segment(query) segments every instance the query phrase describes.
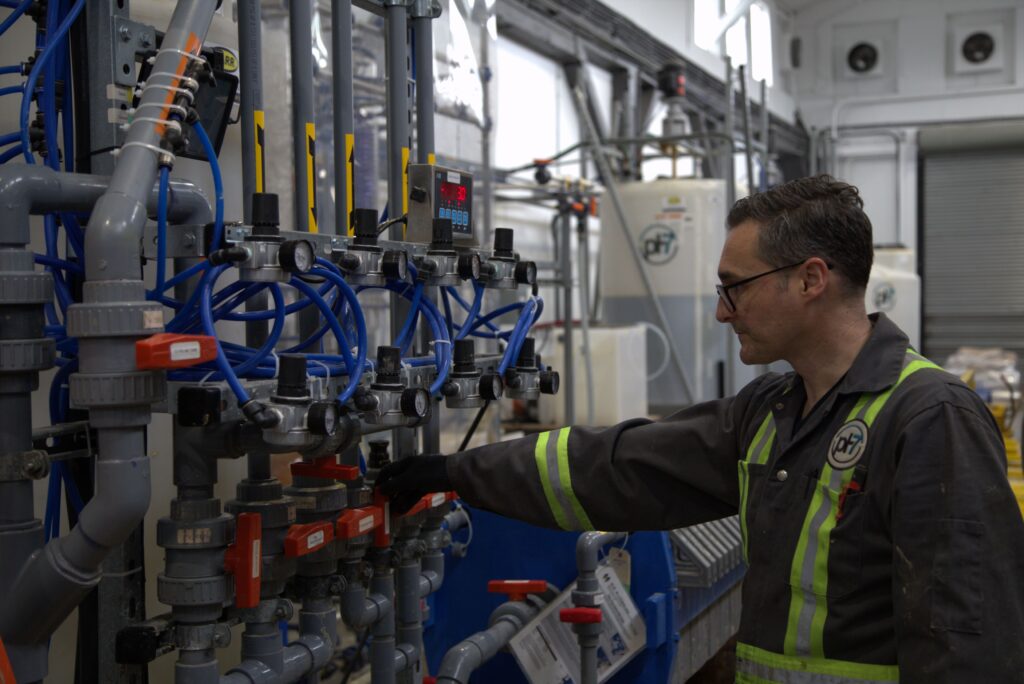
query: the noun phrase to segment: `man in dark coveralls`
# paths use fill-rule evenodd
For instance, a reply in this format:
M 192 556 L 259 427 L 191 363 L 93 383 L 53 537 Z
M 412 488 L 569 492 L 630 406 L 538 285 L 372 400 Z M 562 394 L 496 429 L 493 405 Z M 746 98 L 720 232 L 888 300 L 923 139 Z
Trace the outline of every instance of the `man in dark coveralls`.
M 450 455 L 413 457 L 385 467 L 377 483 L 398 510 L 426 492 L 455 489 L 469 504 L 539 525 L 574 530 L 666 530 L 740 513 L 747 566 L 737 650 L 737 682 L 823 684 L 842 682 L 1024 682 L 1024 522 L 1006 478 L 1006 458 L 1000 432 L 985 406 L 970 389 L 910 348 L 906 335 L 882 314 L 867 315 L 863 300 L 873 258 L 871 226 L 856 188 L 826 176 L 800 179 L 738 201 L 728 216 L 729 231 L 719 265 L 717 319 L 735 330 L 746 365 L 786 360 L 795 372 L 760 376 L 733 397 L 692 406 L 662 420 L 634 419 L 609 428 L 569 427 Z

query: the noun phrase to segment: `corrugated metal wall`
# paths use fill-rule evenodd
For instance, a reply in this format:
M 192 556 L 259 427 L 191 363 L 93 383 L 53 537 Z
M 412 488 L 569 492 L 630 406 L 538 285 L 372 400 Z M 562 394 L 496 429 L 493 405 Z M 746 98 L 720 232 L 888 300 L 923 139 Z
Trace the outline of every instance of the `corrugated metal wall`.
M 924 318 L 923 323 L 923 353 L 940 363 L 959 346 L 996 346 L 1011 349 L 1024 356 L 1024 148 L 1013 149 L 932 153 L 924 157 L 923 275 Z

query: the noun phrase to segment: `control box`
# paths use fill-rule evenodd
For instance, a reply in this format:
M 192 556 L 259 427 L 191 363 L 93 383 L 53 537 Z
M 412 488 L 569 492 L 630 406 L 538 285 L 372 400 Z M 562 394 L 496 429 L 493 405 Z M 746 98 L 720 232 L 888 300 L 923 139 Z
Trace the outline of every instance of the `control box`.
M 408 221 L 405 239 L 412 242 L 431 243 L 433 218 L 445 218 L 452 220 L 452 235 L 454 244 L 465 246 L 475 245 L 473 230 L 473 179 L 470 174 L 441 166 L 426 164 L 409 164 L 409 190 Z

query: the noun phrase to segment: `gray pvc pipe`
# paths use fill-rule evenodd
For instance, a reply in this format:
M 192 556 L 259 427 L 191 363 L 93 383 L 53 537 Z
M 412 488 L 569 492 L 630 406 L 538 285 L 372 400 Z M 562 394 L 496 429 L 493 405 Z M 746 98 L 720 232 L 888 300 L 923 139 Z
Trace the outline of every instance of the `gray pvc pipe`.
M 292 124 L 294 179 L 294 230 L 306 232 L 310 231 L 309 212 L 309 187 L 306 158 L 308 148 L 306 125 L 314 123 L 314 115 L 312 45 L 312 0 L 294 0 L 289 3 L 289 29 L 291 65 Z M 315 194 L 315 173 L 313 190 Z
M 320 635 L 304 635 L 284 649 L 282 670 L 278 673 L 269 668 L 261 661 L 252 659 L 243 661 L 228 671 L 220 680 L 220 684 L 292 684 L 308 674 L 322 669 L 330 660 L 332 649 Z
M 263 191 L 263 187 L 257 187 L 256 130 L 255 111 L 262 111 L 263 107 L 261 27 L 261 13 L 260 0 L 239 0 L 238 5 L 238 30 L 240 73 L 240 111 L 241 125 L 243 218 L 246 223 L 251 222 L 251 197 L 254 192 Z M 262 183 L 267 180 L 262 176 Z
M 0 167 L 0 246 L 26 245 L 31 241 L 29 215 L 58 211 L 89 211 L 108 189 L 111 182 L 109 177 L 75 173 L 62 173 L 41 165 L 16 165 Z M 208 200 L 200 188 L 188 181 L 172 180 L 170 184 L 168 211 L 169 220 L 174 223 L 207 223 L 213 219 Z M 154 184 L 148 194 L 144 196 L 147 215 L 156 213 L 159 188 Z
M 350 581 L 340 598 L 341 615 L 345 624 L 352 628 L 362 628 L 374 623 L 391 611 L 391 603 L 389 599 L 379 594 L 368 594 L 365 586 Z
M 161 137 L 157 126 L 139 119 L 129 128 L 107 191 L 96 203 L 85 236 L 85 267 L 87 280 L 140 280 L 141 237 L 146 219 L 145 202 L 156 180 L 158 158 L 152 148 L 157 147 Z M 151 73 L 175 73 L 182 59 L 180 51 L 184 51 L 196 41 L 201 45 L 212 19 L 216 4 L 205 0 L 178 0 Z M 167 90 L 150 86 L 143 91 L 140 106 L 158 113 L 167 95 Z
M 577 539 L 576 556 L 578 575 L 576 588 L 573 592 L 574 602 L 578 594 L 599 595 L 601 590 L 596 574 L 599 563 L 599 551 L 606 545 L 624 538 L 626 533 L 618 532 L 586 532 Z M 598 640 L 601 630 L 600 625 L 584 624 L 574 626 L 579 646 L 581 663 L 580 678 L 581 684 L 597 684 L 597 654 Z
M 78 523 L 68 535 L 50 541 L 43 549 L 36 551 L 22 569 L 5 604 L 0 609 L 0 633 L 6 641 L 34 644 L 44 642 L 100 579 L 102 562 L 110 550 L 122 544 L 144 516 L 150 501 L 149 461 L 144 454 L 144 429 L 117 430 L 105 429 L 98 431 L 98 458 L 95 469 L 96 493 L 80 514 Z
M 0 635 L 13 643 L 39 643 L 46 640 L 100 578 L 102 562 L 110 550 L 124 542 L 144 516 L 150 501 L 149 462 L 145 455 L 145 427 L 149 414 L 149 405 L 132 408 L 130 427 L 105 427 L 98 429 L 98 456 L 96 466 L 96 494 L 79 516 L 79 522 L 68 535 L 51 541 L 28 560 L 11 589 L 11 598 L 0 609 Z M 124 293 L 137 289 L 142 300 L 140 261 L 142 233 L 147 216 L 144 206 L 156 180 L 157 156 L 153 149 L 160 141 L 158 127 L 139 118 L 130 126 L 107 190 L 94 205 L 85 239 L 86 301 L 102 297 L 109 290 L 95 287 L 101 281 L 128 281 L 109 291 Z M 175 72 L 182 58 L 181 51 L 202 45 L 216 5 L 204 0 L 178 0 L 152 72 Z M 92 348 L 103 339 L 97 337 L 82 345 L 80 360 L 82 373 L 134 370 L 134 360 Z M 140 106 L 151 105 L 159 111 L 168 91 L 151 87 L 144 90 Z M 27 216 L 22 224 L 9 229 L 15 238 L 25 235 Z
M 352 0 L 332 0 L 331 8 L 332 16 L 332 88 L 333 102 L 335 181 L 335 222 L 338 234 L 344 234 L 351 225 L 350 219 L 354 197 L 349 197 L 348 188 L 354 186 L 354 179 L 348 179 L 348 161 L 346 151 L 346 137 L 354 134 L 352 41 Z
M 403 164 L 403 149 L 407 151 L 409 144 L 409 105 L 407 71 L 407 6 L 400 0 L 390 0 L 386 3 L 386 64 L 388 171 L 388 204 L 389 218 L 401 217 L 404 200 L 403 183 L 405 171 Z M 402 225 L 397 223 L 390 229 L 390 239 L 402 240 Z
M 452 647 L 444 656 L 437 677 L 438 684 L 466 684 L 473 672 L 508 644 L 510 639 L 524 627 L 539 612 L 539 607 L 525 601 L 509 601 L 499 606 L 492 614 L 490 620 L 491 626 L 486 629 L 471 636 Z
M 372 642 L 370 648 L 371 674 L 371 684 L 394 684 L 395 676 L 398 669 L 395 662 L 396 652 L 394 601 L 394 574 L 391 568 L 375 562 L 371 587 L 371 591 L 388 599 L 388 608 L 371 627 Z
M 429 158 L 435 151 L 434 120 L 434 88 L 432 18 L 428 16 L 415 16 L 412 22 L 415 47 L 416 65 L 416 100 L 417 162 L 422 163 L 429 163 Z

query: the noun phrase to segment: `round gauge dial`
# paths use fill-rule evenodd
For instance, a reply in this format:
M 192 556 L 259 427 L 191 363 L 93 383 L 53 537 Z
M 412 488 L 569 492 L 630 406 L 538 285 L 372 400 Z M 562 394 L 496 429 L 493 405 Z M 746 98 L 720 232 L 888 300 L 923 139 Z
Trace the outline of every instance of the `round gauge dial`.
M 420 388 L 408 388 L 402 392 L 400 404 L 401 411 L 404 415 L 412 418 L 423 419 L 429 415 L 430 411 L 430 394 L 426 389 Z
M 307 417 L 307 426 L 314 433 L 327 436 L 332 436 L 337 431 L 339 423 L 339 411 L 337 403 L 332 401 L 316 402 L 310 408 Z
M 501 377 L 496 373 L 484 373 L 481 377 L 479 385 L 479 391 L 481 396 L 487 400 L 497 400 L 503 395 L 504 384 Z
M 312 243 L 306 240 L 291 240 L 282 244 L 279 251 L 278 260 L 282 268 L 286 271 L 294 273 L 307 273 L 315 264 L 315 251 Z
M 408 272 L 408 257 L 405 251 L 398 250 L 388 250 L 383 255 L 381 267 L 383 273 L 388 279 L 397 280 L 405 280 Z

